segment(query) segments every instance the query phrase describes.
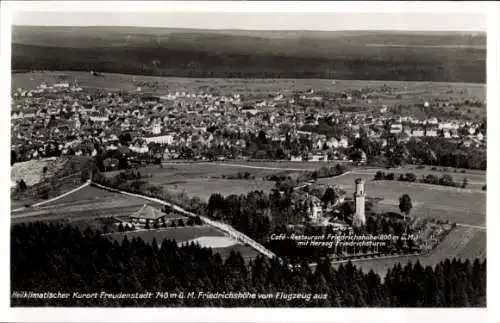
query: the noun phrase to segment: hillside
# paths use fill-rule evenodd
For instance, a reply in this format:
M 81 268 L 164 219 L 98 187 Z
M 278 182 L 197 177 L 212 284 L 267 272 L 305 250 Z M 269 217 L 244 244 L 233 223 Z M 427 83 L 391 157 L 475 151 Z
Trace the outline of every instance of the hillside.
M 165 76 L 200 77 L 295 78 L 321 78 L 375 80 L 459 82 L 485 83 L 486 34 L 434 33 L 369 32 L 263 31 L 218 31 L 123 27 L 41 27 L 13 26 L 12 62 L 14 70 L 96 70 L 104 72 Z

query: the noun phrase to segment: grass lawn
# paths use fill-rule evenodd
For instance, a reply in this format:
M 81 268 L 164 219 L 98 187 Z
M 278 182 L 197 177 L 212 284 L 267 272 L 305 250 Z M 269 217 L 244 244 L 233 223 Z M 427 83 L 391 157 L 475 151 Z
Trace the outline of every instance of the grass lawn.
M 130 215 L 146 203 L 159 208 L 162 206 L 157 204 L 138 198 L 108 191 L 89 186 L 74 193 L 38 208 L 30 208 L 12 214 L 12 219 L 18 221 L 24 218 L 32 217 L 43 218 L 76 218 L 80 219 L 84 218 L 99 217 L 126 216 Z
M 185 191 L 188 196 L 192 197 L 196 196 L 207 202 L 212 193 L 219 193 L 225 196 L 233 194 L 239 195 L 242 194 L 246 194 L 249 192 L 257 190 L 262 190 L 265 192 L 269 192 L 274 186 L 274 182 L 266 181 L 260 179 L 252 180 L 235 180 L 213 179 L 194 179 L 190 180 L 166 183 L 157 182 L 153 179 L 152 183 L 163 185 L 164 188 L 170 191 L 179 192 Z
M 391 98 L 391 104 L 404 103 L 410 101 L 421 102 L 440 93 L 452 98 L 465 99 L 472 97 L 485 98 L 486 94 L 486 86 L 482 84 L 464 83 L 376 81 L 354 80 L 342 80 L 332 84 L 331 80 L 325 79 L 262 79 L 254 78 L 250 79 L 204 78 L 199 79 L 191 78 L 161 77 L 105 73 L 103 77 L 93 77 L 87 72 L 33 72 L 27 73 L 13 74 L 12 83 L 12 88 L 34 88 L 42 82 L 50 84 L 61 82 L 62 78 L 71 81 L 78 81 L 79 86 L 86 87 L 99 88 L 112 91 L 116 90 L 135 91 L 141 82 L 157 82 L 154 87 L 150 87 L 146 84 L 140 84 L 143 91 L 161 95 L 177 91 L 198 91 L 208 88 L 217 88 L 222 95 L 229 95 L 235 93 L 255 95 L 259 93 L 262 97 L 279 92 L 290 95 L 293 91 L 305 91 L 313 87 L 316 91 L 327 91 L 338 92 L 369 87 L 378 88 L 385 85 L 393 89 L 394 94 L 399 94 L 398 98 Z
M 457 227 L 448 234 L 442 242 L 438 245 L 436 249 L 426 256 L 409 256 L 386 259 L 373 259 L 353 262 L 353 264 L 366 272 L 373 271 L 384 277 L 388 269 L 401 262 L 402 265 L 406 264 L 411 261 L 413 264 L 418 260 L 424 266 L 435 266 L 436 264 L 449 258 L 468 259 L 473 260 L 476 258 L 484 259 L 486 256 L 486 232 L 474 229 Z M 338 267 L 340 264 L 334 264 L 334 267 Z
M 326 178 L 318 180 L 320 183 L 329 184 L 335 184 L 339 185 L 350 194 L 354 192 L 354 182 L 356 178 L 363 178 L 365 181 L 365 190 L 368 197 L 378 197 L 383 199 L 377 207 L 379 211 L 390 211 L 399 212 L 399 197 L 404 194 L 409 194 L 412 200 L 414 206 L 411 212 L 411 216 L 422 217 L 433 217 L 437 219 L 448 220 L 459 223 L 481 226 L 485 224 L 486 218 L 486 196 L 485 192 L 478 190 L 461 190 L 463 189 L 416 183 L 411 183 L 395 181 L 373 181 L 373 172 L 365 172 L 360 171 L 357 173 L 353 173 L 335 178 Z

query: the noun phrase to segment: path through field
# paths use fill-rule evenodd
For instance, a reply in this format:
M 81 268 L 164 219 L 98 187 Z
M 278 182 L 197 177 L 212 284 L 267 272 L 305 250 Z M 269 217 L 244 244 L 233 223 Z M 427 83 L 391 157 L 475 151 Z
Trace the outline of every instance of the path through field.
M 36 203 L 32 205 L 31 204 L 31 208 L 35 207 L 39 207 L 46 204 L 50 203 L 65 197 L 82 189 L 90 185 L 90 181 L 87 181 L 87 182 L 80 186 L 70 191 L 64 193 L 60 195 L 47 200 L 42 202 Z M 13 210 L 10 212 L 17 212 L 26 209 L 26 207 L 22 207 Z

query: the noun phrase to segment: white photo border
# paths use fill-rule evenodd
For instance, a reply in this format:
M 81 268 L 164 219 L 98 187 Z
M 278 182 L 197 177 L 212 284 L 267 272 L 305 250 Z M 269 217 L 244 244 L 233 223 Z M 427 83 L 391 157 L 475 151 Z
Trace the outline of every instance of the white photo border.
M 10 308 L 10 246 L 10 197 L 9 185 L 1 185 L 2 196 L 5 213 L 1 220 L 1 240 L 0 255 L 3 264 L 0 268 L 0 285 L 3 291 L 0 295 L 0 320 L 12 322 L 68 322 L 72 321 L 87 322 L 133 322 L 137 321 L 160 322 L 370 322 L 459 322 L 489 322 L 500 321 L 500 307 L 498 301 L 500 285 L 496 273 L 500 272 L 495 246 L 500 245 L 500 220 L 498 215 L 500 191 L 499 187 L 500 171 L 497 166 L 500 161 L 500 128 L 494 123 L 500 121 L 499 108 L 499 25 L 498 21 L 499 9 L 498 2 L 383 2 L 379 1 L 329 2 L 288 2 L 206 1 L 188 2 L 166 1 L 1 1 L 0 65 L 2 81 L 0 82 L 1 122 L 6 124 L 0 128 L 4 133 L 0 138 L 4 151 L 10 150 L 10 61 L 11 23 L 13 13 L 21 11 L 93 11 L 136 12 L 159 11 L 192 12 L 326 12 L 402 13 L 408 11 L 426 13 L 475 13 L 484 14 L 488 22 L 487 75 L 488 139 L 488 161 L 487 222 L 490 229 L 487 233 L 488 269 L 488 286 L 487 293 L 488 309 L 339 309 L 272 309 L 250 308 L 227 309 L 211 308 L 153 308 L 149 309 L 133 308 Z M 1 159 L 3 183 L 10 183 L 10 176 L 6 170 L 10 169 L 9 156 Z

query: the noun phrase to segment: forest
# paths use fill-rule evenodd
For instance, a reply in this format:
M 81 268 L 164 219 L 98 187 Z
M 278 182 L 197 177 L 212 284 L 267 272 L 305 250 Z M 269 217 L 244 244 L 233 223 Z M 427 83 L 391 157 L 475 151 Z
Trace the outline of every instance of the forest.
M 120 244 L 101 237 L 99 233 L 88 229 L 83 232 L 75 227 L 61 224 L 36 223 L 15 225 L 11 229 L 11 291 L 90 293 L 104 291 L 108 293 L 163 292 L 197 292 L 315 293 L 328 294 L 327 299 L 316 300 L 242 299 L 158 298 L 98 299 L 81 299 L 75 298 L 59 299 L 11 298 L 11 306 L 96 306 L 103 307 L 134 306 L 203 307 L 207 306 L 224 307 L 262 306 L 269 307 L 486 307 L 486 261 L 447 260 L 438 264 L 435 268 L 422 266 L 419 262 L 393 266 L 382 279 L 372 271 L 364 273 L 349 262 L 335 269 L 322 259 L 317 260 L 317 266 L 312 269 L 306 264 L 292 271 L 286 263 L 259 257 L 247 263 L 239 253 L 231 253 L 225 260 L 211 250 L 194 245 L 180 247 L 173 241 L 163 241 L 159 246 L 154 240 L 150 246 L 139 239 L 125 240 Z
M 300 32 L 254 32 L 250 35 L 236 31 L 172 30 L 168 29 L 108 27 L 65 27 L 15 26 L 13 30 L 12 68 L 19 71 L 40 70 L 95 71 L 126 74 L 187 77 L 250 78 L 314 78 L 368 80 L 421 81 L 486 83 L 486 35 L 438 34 L 434 35 L 376 32 Z M 375 44 L 400 44 L 397 46 L 369 46 Z

